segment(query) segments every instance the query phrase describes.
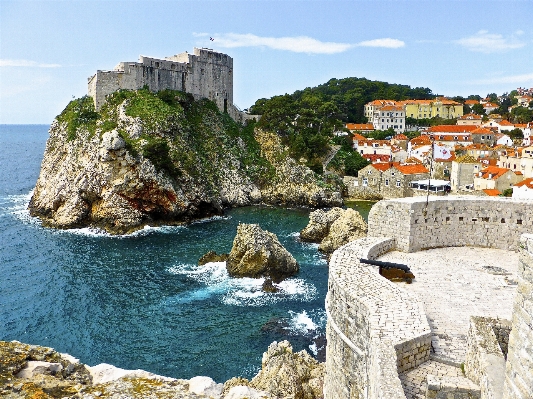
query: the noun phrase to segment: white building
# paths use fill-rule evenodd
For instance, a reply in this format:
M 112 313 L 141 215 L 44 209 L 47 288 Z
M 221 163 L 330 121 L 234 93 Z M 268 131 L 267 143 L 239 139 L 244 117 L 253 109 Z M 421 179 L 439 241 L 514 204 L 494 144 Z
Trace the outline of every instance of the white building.
M 375 129 L 382 130 L 386 130 L 392 128 L 398 134 L 405 132 L 405 111 L 404 107 L 400 106 L 390 105 L 386 105 L 381 107 L 375 107 L 373 112 L 371 122 Z

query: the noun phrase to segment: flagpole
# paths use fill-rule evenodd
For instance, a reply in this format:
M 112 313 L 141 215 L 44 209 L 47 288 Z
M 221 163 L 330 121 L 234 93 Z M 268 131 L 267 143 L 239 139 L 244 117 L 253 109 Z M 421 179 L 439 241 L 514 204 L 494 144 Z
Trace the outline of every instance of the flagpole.
M 430 169 L 428 181 L 427 190 L 426 200 L 425 213 L 427 216 L 427 211 L 429 199 L 430 184 L 433 165 L 434 151 L 434 136 L 430 135 L 431 142 L 430 161 Z

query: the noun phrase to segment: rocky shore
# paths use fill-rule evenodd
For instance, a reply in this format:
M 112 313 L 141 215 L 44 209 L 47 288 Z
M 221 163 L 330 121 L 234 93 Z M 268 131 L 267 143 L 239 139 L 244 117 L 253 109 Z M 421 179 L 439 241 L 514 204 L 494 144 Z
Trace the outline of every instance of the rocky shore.
M 118 92 L 110 96 L 102 109 L 96 114 L 90 97 L 72 101 L 51 125 L 40 173 L 29 206 L 30 213 L 40 218 L 46 227 L 69 228 L 89 226 L 99 227 L 111 233 L 129 233 L 146 225 L 179 224 L 223 213 L 224 208 L 264 203 L 278 205 L 320 207 L 341 205 L 342 199 L 340 185 L 326 184 L 309 169 L 290 158 L 277 135 L 238 125 L 207 100 L 195 101 L 183 93 L 175 92 L 162 98 L 156 94 L 141 90 L 129 92 Z
M 15 341 L 10 342 L 0 341 L 0 396 L 11 399 L 34 398 L 46 399 L 51 398 L 75 398 L 86 399 L 109 398 L 117 399 L 166 398 L 195 399 L 315 399 L 323 397 L 322 388 L 324 376 L 324 363 L 319 363 L 304 351 L 293 353 L 291 345 L 287 341 L 273 342 L 263 356 L 262 369 L 251 381 L 237 376 L 223 383 L 217 383 L 210 378 L 199 376 L 186 380 L 160 376 L 141 370 L 124 370 L 108 364 L 101 364 L 91 367 L 83 364 L 69 354 L 61 354 L 50 348 L 26 344 Z

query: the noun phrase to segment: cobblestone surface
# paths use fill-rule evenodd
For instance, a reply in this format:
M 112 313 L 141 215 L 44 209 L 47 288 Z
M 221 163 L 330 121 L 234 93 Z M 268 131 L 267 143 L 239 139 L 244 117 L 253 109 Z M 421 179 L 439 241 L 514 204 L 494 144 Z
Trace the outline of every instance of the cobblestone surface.
M 417 294 L 423 303 L 432 334 L 432 353 L 450 359 L 459 364 L 464 362 L 466 353 L 466 336 L 468 332 L 470 316 L 483 316 L 508 319 L 512 318 L 513 301 L 517 285 L 518 253 L 485 248 L 461 247 L 462 248 L 439 248 L 413 253 L 389 252 L 378 259 L 381 260 L 407 264 L 415 275 L 415 279 L 412 284 L 398 283 L 409 292 Z
M 465 362 L 466 348 L 466 337 L 468 332 L 470 316 L 482 316 L 508 319 L 512 319 L 513 300 L 516 292 L 518 259 L 517 253 L 497 249 L 463 247 L 459 248 L 441 248 L 411 253 L 394 251 L 381 256 L 378 260 L 407 264 L 416 277 L 412 284 L 398 283 L 402 288 L 417 295 L 423 303 L 432 334 L 432 355 L 459 364 Z M 427 374 L 447 376 L 463 376 L 460 368 L 433 361 L 429 361 L 406 373 L 401 373 L 401 379 L 407 398 L 424 398 L 426 387 L 425 383 Z
M 418 367 L 409 371 L 399 375 L 401 381 L 404 388 L 406 399 L 426 399 L 426 387 L 427 389 L 426 378 L 428 374 L 429 374 L 439 377 L 462 377 L 464 376 L 460 368 L 430 360 L 430 361 L 424 363 Z

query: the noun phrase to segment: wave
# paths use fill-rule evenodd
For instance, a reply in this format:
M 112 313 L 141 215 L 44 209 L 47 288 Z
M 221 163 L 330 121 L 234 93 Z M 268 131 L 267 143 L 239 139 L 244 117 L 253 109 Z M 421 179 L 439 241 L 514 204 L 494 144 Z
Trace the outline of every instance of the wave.
M 194 225 L 195 224 L 200 224 L 207 223 L 215 221 L 224 220 L 230 220 L 232 217 L 228 215 L 216 215 L 218 216 L 214 216 L 206 218 L 196 220 L 190 223 L 190 224 Z
M 189 292 L 183 293 L 168 299 L 167 302 L 176 303 L 185 303 L 217 297 L 222 304 L 237 306 L 263 306 L 288 300 L 312 301 L 318 293 L 316 287 L 300 278 L 293 278 L 287 279 L 278 284 L 274 284 L 280 291 L 276 293 L 266 293 L 262 291 L 262 286 L 265 280 L 264 278 L 231 278 L 227 272 L 225 262 L 212 262 L 201 266 L 182 264 L 169 268 L 168 272 L 185 276 L 202 284 L 202 287 Z

